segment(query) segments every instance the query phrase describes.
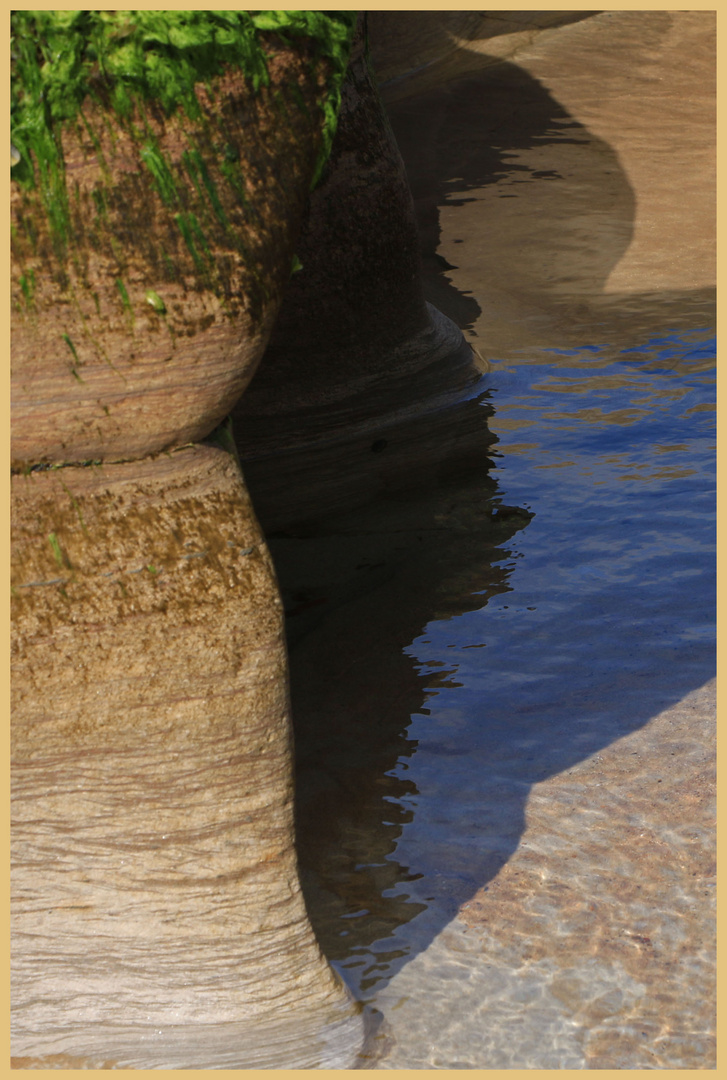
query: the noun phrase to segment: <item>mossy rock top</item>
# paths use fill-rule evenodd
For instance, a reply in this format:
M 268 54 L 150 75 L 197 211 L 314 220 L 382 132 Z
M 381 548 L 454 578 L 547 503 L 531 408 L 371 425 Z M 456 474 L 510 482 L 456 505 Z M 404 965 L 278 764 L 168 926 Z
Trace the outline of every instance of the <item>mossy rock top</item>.
M 229 66 L 243 71 L 254 93 L 269 82 L 264 44 L 265 36 L 274 35 L 287 41 L 305 37 L 313 43 L 316 56 L 330 63 L 329 92 L 323 103 L 323 141 L 313 184 L 318 180 L 333 141 L 341 89 L 356 21 L 356 12 L 284 11 L 14 11 L 11 16 L 11 130 L 13 179 L 25 186 L 40 186 L 52 225 L 62 230 L 61 216 L 65 183 L 59 133 L 62 126 L 75 120 L 85 99 L 94 98 L 120 118 L 129 118 L 137 101 L 154 102 L 168 114 L 181 107 L 192 120 L 200 114 L 195 86 L 208 83 Z
M 267 341 L 291 267 L 308 192 L 328 155 L 356 22 L 355 12 L 13 12 L 12 142 L 19 158 L 11 173 L 11 244 L 13 461 L 18 465 L 136 458 L 202 439 L 220 422 L 250 380 Z

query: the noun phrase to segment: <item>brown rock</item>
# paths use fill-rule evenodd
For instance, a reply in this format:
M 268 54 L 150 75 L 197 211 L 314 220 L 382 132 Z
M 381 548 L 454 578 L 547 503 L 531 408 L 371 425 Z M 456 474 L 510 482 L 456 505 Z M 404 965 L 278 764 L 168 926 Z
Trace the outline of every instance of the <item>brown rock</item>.
M 167 118 L 153 102 L 138 106 L 130 122 L 123 122 L 97 102 L 84 102 L 82 120 L 62 132 L 71 226 L 67 237 L 53 232 L 38 190 L 12 185 L 12 456 L 14 465 L 136 458 L 202 438 L 224 417 L 249 381 L 266 344 L 284 284 L 289 277 L 294 244 L 321 143 L 322 115 L 317 103 L 325 88 L 324 70 L 310 62 L 304 51 L 279 47 L 269 57 L 271 84 L 254 96 L 241 71 L 227 70 L 207 90 L 198 86 L 202 117 L 193 122 L 181 110 Z M 153 178 L 162 169 L 163 183 Z
M 202 445 L 144 462 L 43 471 L 12 478 L 13 620 L 12 834 L 13 1052 L 21 1059 L 48 1059 L 60 1054 L 135 1067 L 209 1067 L 214 1057 L 250 1068 L 260 1048 L 254 1034 L 260 1024 L 278 1017 L 310 1034 L 335 1021 L 349 1042 L 358 1040 L 361 1025 L 316 945 L 301 898 L 293 842 L 291 758 L 286 664 L 281 605 L 269 556 L 234 459 L 220 449 Z M 197 1041 L 174 1047 L 190 1024 Z M 260 1035 L 268 1053 L 277 1042 Z

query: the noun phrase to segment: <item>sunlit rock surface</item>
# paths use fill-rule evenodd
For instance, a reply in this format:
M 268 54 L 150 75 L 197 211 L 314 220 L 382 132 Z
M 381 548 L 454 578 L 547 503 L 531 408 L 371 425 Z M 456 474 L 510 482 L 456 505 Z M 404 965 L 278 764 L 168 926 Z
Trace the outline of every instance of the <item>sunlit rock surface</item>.
M 333 65 L 307 33 L 290 46 L 278 26 L 258 44 L 271 78 L 258 94 L 237 61 L 194 81 L 189 114 L 175 97 L 166 113 L 152 92 L 115 113 L 105 82 L 95 79 L 103 33 L 97 26 L 92 61 L 84 68 L 93 12 L 70 12 L 51 20 L 64 45 L 43 66 L 43 96 L 39 103 L 36 24 L 16 18 L 13 57 L 19 77 L 14 116 L 55 117 L 44 147 L 62 145 L 65 164 L 55 188 L 31 173 L 43 156 L 31 140 L 13 171 L 12 442 L 12 1049 L 15 1067 L 346 1067 L 364 1040 L 363 1015 L 322 955 L 309 923 L 298 878 L 293 827 L 293 761 L 282 607 L 272 564 L 223 419 L 249 380 L 263 352 L 291 266 L 300 221 L 321 152 Z M 123 12 L 108 38 L 125 50 L 142 36 L 144 60 L 181 62 L 209 57 L 209 49 L 176 54 L 168 23 L 156 38 Z M 49 83 L 70 54 L 69 23 L 78 31 L 77 70 L 84 73 L 83 120 L 51 112 Z M 257 43 L 256 28 L 237 12 L 237 30 Z M 230 44 L 229 28 L 213 18 L 208 30 Z M 43 128 L 18 122 L 16 136 Z M 67 195 L 69 219 L 57 229 Z M 55 81 L 66 94 L 66 68 Z
M 363 1036 L 362 1020 L 321 955 L 305 913 L 293 844 L 293 799 L 286 658 L 280 601 L 271 560 L 234 458 L 218 447 L 197 446 L 151 461 L 41 472 L 13 478 L 13 830 L 13 1054 L 52 1068 L 55 1054 L 117 1062 L 120 1067 L 217 1067 L 350 1061 Z

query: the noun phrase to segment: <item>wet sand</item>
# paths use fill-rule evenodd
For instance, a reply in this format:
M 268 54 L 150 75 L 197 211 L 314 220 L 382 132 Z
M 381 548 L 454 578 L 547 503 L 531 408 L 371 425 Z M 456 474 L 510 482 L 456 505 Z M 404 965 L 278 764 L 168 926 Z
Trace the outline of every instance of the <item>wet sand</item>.
M 715 701 L 712 683 L 652 719 L 649 724 L 564 773 L 532 788 L 527 807 L 527 825 L 518 849 L 488 886 L 468 901 L 439 937 L 394 978 L 376 1002 L 390 1025 L 392 1042 L 379 1068 L 507 1068 L 686 1069 L 715 1067 L 715 1034 L 712 1016 L 715 867 L 713 842 Z

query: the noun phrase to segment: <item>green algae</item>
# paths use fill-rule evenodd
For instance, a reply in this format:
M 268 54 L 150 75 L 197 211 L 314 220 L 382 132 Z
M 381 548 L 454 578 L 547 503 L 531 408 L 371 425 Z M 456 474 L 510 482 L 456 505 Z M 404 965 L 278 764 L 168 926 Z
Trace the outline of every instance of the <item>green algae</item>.
M 58 566 L 62 569 L 66 569 L 66 562 L 64 559 L 57 536 L 55 532 L 50 532 L 47 537 L 55 560 Z
M 163 203 L 169 207 L 177 205 L 179 200 L 175 181 L 167 162 L 157 145 L 152 142 L 148 142 L 142 147 L 140 156 L 153 178 L 155 185 Z
M 166 314 L 166 305 L 158 293 L 150 289 L 145 291 L 145 299 L 155 312 L 161 315 Z
M 183 151 L 182 160 L 199 196 L 203 198 L 203 190 L 206 195 L 220 224 L 226 229 L 229 225 L 229 221 L 220 200 L 219 194 L 216 186 L 199 151 L 195 149 Z
M 27 304 L 32 303 L 36 285 L 35 278 L 35 272 L 30 268 L 27 273 L 23 273 L 20 278 L 20 284 L 21 290 Z
M 115 281 L 116 286 L 121 298 L 125 310 L 131 312 L 132 308 L 128 292 L 123 282 L 119 277 Z
M 83 382 L 83 381 L 77 370 L 77 365 L 80 366 L 80 361 L 74 344 L 68 334 L 64 333 L 61 335 L 63 340 L 68 347 L 74 359 L 74 362 L 70 368 L 72 374 L 79 382 Z
M 263 43 L 267 34 L 285 39 L 306 38 L 313 43 L 316 57 L 329 61 L 328 92 L 322 104 L 322 146 L 312 183 L 317 184 L 332 146 L 341 93 L 357 12 L 283 11 L 14 11 L 11 15 L 11 137 L 14 181 L 40 191 L 58 255 L 62 255 L 72 226 L 60 135 L 63 126 L 86 122 L 80 109 L 87 98 L 98 101 L 123 121 L 129 121 L 138 102 L 153 102 L 168 115 L 181 108 L 192 121 L 202 114 L 195 87 L 208 84 L 228 66 L 243 70 L 254 94 L 270 83 Z M 176 220 L 196 264 L 204 262 L 204 238 L 195 219 L 181 210 L 173 175 L 158 148 L 149 140 L 140 154 L 165 205 L 178 209 Z M 217 193 L 201 159 L 190 149 L 185 164 L 195 185 L 204 189 L 217 217 L 224 216 Z M 242 195 L 239 177 L 234 175 L 234 147 L 222 151 L 222 172 Z M 103 201 L 99 196 L 98 213 L 104 215 Z

